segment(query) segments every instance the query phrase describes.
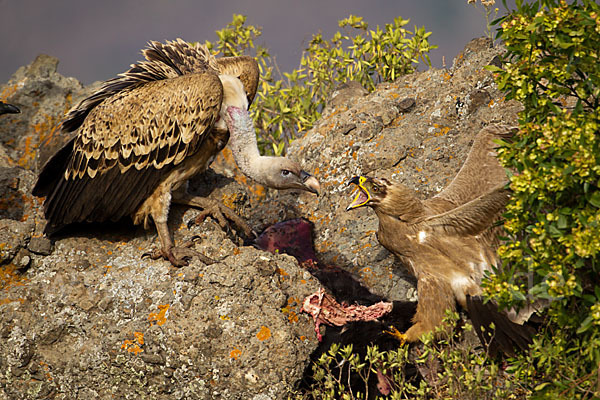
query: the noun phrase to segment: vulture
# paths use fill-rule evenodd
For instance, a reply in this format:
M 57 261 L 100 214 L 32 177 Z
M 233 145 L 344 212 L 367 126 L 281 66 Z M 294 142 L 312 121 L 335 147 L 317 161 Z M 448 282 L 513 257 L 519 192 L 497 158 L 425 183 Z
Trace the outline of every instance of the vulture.
M 187 179 L 204 171 L 229 140 L 236 163 L 246 176 L 270 188 L 304 190 L 318 194 L 319 184 L 316 178 L 303 171 L 297 163 L 285 157 L 267 157 L 259 155 L 254 128 L 248 109 L 256 93 L 259 76 L 257 61 L 248 56 L 215 58 L 205 46 L 178 40 L 163 43 L 151 41 L 142 52 L 146 60 L 131 65 L 130 69 L 105 83 L 94 93 L 69 111 L 61 125 L 62 132 L 74 135 L 42 168 L 33 191 L 34 195 L 44 197 L 44 211 L 47 221 L 45 232 L 51 234 L 72 223 L 115 221 L 129 215 L 135 224 L 143 224 L 147 230 L 152 220 L 158 233 L 160 247 L 151 254 L 153 258 L 164 258 L 176 266 L 186 265 L 190 257 L 197 254 L 187 247 L 175 247 L 166 223 L 171 202 L 203 208 L 203 215 L 212 214 L 222 223 L 225 216 L 243 228 L 247 234 L 252 231 L 239 216 L 219 202 L 187 193 Z
M 19 113 L 21 112 L 19 108 L 13 105 L 0 101 L 0 115 L 10 113 Z
M 367 206 L 374 210 L 379 220 L 377 235 L 378 241 L 399 259 L 417 279 L 418 303 L 412 326 L 403 333 L 397 332 L 401 341 L 416 342 L 424 334 L 442 323 L 446 310 L 455 310 L 457 303 L 466 310 L 482 343 L 495 355 L 499 350 L 510 355 L 514 354 L 514 349 L 526 349 L 531 340 L 531 328 L 506 311 L 500 311 L 494 302 L 483 302 L 481 284 L 484 274 L 499 266 L 499 259 L 496 252 L 498 244 L 497 234 L 500 228 L 497 223 L 510 195 L 507 174 L 496 158 L 495 143 L 498 139 L 509 139 L 516 129 L 503 125 L 493 125 L 484 128 L 477 134 L 466 160 L 452 182 L 442 192 L 422 202 L 407 186 L 381 178 L 358 176 L 351 178 L 350 183 L 357 186 L 357 194 L 346 210 Z

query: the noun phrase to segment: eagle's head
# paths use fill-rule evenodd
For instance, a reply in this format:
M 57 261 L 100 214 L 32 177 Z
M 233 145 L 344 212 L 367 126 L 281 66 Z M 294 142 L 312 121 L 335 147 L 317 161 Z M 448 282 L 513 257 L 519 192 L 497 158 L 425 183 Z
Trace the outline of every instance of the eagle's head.
M 410 221 L 422 215 L 423 211 L 423 204 L 416 196 L 414 192 L 406 186 L 400 183 L 393 183 L 384 178 L 376 178 L 361 176 L 356 176 L 350 179 L 349 184 L 353 184 L 357 186 L 358 190 L 354 199 L 346 210 L 350 210 L 366 206 L 372 207 L 376 211 L 378 215 L 383 214 L 389 215 L 401 220 Z
M 365 206 L 376 207 L 381 204 L 386 197 L 389 188 L 391 184 L 388 180 L 381 178 L 374 178 L 362 176 L 356 176 L 351 178 L 348 184 L 353 184 L 357 186 L 357 192 L 355 197 L 351 204 L 345 210 L 349 210 Z

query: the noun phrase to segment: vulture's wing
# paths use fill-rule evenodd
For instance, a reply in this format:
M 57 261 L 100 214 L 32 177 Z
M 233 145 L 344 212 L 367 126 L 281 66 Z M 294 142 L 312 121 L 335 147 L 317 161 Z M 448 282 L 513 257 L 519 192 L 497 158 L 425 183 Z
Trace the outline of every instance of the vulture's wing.
M 440 193 L 432 198 L 432 200 L 439 198 L 450 201 L 458 206 L 463 204 L 489 192 L 501 184 L 507 181 L 506 172 L 497 159 L 495 149 L 498 145 L 494 141 L 498 139 L 506 139 L 512 137 L 516 130 L 516 128 L 505 125 L 492 125 L 482 129 L 476 136 L 466 160 L 456 176 L 450 184 Z
M 510 198 L 510 191 L 506 189 L 504 185 L 500 185 L 492 190 L 458 207 L 443 213 L 424 218 L 419 224 L 433 229 L 440 229 L 449 234 L 464 235 L 477 235 L 489 228 L 494 224 Z
M 163 43 L 151 41 L 142 52 L 146 60 L 131 65 L 130 69 L 113 79 L 107 81 L 93 94 L 82 101 L 68 113 L 62 124 L 63 131 L 72 132 L 78 128 L 92 109 L 107 99 L 122 91 L 136 87 L 149 82 L 174 78 L 180 76 L 194 73 L 213 72 L 218 73 L 218 66 L 215 58 L 205 46 L 198 44 L 191 44 L 180 39 Z
M 255 97 L 259 80 L 259 70 L 257 62 L 255 59 L 249 56 L 240 56 L 238 57 L 225 57 L 217 59 L 218 70 L 220 74 L 225 74 L 235 76 L 242 82 L 247 95 L 249 106 Z
M 45 210 L 51 231 L 73 222 L 116 220 L 133 212 L 139 205 L 156 187 L 165 175 L 188 156 L 202 150 L 203 139 L 218 117 L 224 90 L 216 73 L 206 72 L 178 76 L 174 78 L 153 81 L 120 91 L 92 108 L 77 131 L 77 136 L 52 158 L 41 173 L 36 187 L 38 195 L 46 195 Z

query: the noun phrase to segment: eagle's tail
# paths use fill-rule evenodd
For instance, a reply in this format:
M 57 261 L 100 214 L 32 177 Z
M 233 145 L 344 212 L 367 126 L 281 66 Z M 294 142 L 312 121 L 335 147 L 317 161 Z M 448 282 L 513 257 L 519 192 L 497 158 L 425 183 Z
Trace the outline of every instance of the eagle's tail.
M 487 349 L 490 355 L 495 357 L 500 351 L 509 356 L 515 356 L 516 350 L 525 351 L 532 342 L 532 337 L 536 330 L 530 325 L 526 323 L 521 325 L 511 321 L 506 313 L 499 310 L 497 304 L 491 301 L 484 302 L 482 296 L 467 296 L 466 300 L 467 304 L 467 312 L 472 322 L 476 332 L 481 342 Z

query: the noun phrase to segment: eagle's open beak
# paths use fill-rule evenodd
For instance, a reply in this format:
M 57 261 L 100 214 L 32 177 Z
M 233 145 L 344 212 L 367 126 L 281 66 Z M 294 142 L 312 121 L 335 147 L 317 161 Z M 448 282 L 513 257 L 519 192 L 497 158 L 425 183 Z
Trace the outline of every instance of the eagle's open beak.
M 304 171 L 301 171 L 300 175 L 304 186 L 305 186 L 307 190 L 311 192 L 316 194 L 318 197 L 320 190 L 320 184 L 317 179 L 313 176 Z
M 349 180 L 348 184 L 353 184 L 357 185 L 357 193 L 353 201 L 346 209 L 346 211 L 364 206 L 371 200 L 371 196 L 368 190 L 365 188 L 364 183 L 366 182 L 367 178 L 363 176 L 355 176 Z

